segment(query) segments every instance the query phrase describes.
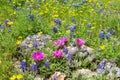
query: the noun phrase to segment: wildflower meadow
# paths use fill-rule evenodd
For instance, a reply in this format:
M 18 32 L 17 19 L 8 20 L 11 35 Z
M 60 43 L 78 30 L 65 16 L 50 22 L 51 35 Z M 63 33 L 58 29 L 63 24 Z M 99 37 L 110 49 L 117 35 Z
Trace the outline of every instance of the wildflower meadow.
M 120 80 L 120 0 L 0 0 L 0 80 Z

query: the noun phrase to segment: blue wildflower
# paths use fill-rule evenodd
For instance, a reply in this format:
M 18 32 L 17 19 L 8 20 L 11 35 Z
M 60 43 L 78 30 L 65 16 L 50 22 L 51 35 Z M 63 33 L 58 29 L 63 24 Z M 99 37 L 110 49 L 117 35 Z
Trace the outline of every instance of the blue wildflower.
M 17 6 L 15 5 L 12 6 L 13 9 L 17 9 Z
M 101 30 L 99 34 L 99 38 L 102 39 L 104 39 L 104 32 Z
M 68 60 L 71 60 L 72 59 L 72 55 L 70 54 L 68 54 L 67 57 Z
M 0 24 L 0 28 L 2 28 L 2 24 Z
M 53 27 L 53 32 L 56 33 L 58 32 L 58 28 L 57 27 Z
M 37 47 L 38 46 L 37 43 L 33 43 L 33 47 Z
M 8 33 L 12 32 L 9 28 Z
M 8 18 L 5 22 L 6 26 L 8 26 L 9 19 L 8 21 Z
M 74 25 L 73 28 L 76 29 L 76 25 Z
M 37 71 L 38 67 L 39 66 L 35 63 L 33 63 L 30 68 L 31 71 Z
M 55 23 L 59 25 L 63 24 L 60 22 L 62 21 L 58 19 L 54 19 L 54 23 Z
M 105 63 L 107 60 L 108 59 L 104 59 L 98 64 L 97 68 L 100 69 L 104 70 L 105 68 Z
M 49 67 L 50 63 L 49 61 L 45 61 L 44 63 L 45 67 Z
M 30 14 L 29 17 L 33 22 L 34 19 L 34 15 Z
M 106 39 L 109 40 L 110 38 L 110 33 L 107 33 L 106 35 Z
M 110 35 L 111 33 L 113 35 L 115 32 L 112 28 L 110 31 Z
M 68 52 L 68 48 L 64 48 L 63 51 L 66 55 Z
M 72 22 L 76 22 L 75 18 L 72 18 Z
M 72 33 L 71 36 L 73 38 L 75 38 L 75 34 Z
M 74 32 L 75 28 L 74 30 L 74 27 L 70 27 L 70 31 L 73 32 Z
M 91 28 L 92 26 L 92 24 L 90 22 L 88 25 L 88 28 Z
M 54 79 L 52 80 L 58 80 L 58 77 L 56 73 L 54 75 Z
M 65 25 L 64 28 L 68 28 L 68 25 Z
M 20 67 L 24 73 L 25 69 L 26 71 L 27 65 L 27 64 L 25 60 L 22 60 L 20 64 Z

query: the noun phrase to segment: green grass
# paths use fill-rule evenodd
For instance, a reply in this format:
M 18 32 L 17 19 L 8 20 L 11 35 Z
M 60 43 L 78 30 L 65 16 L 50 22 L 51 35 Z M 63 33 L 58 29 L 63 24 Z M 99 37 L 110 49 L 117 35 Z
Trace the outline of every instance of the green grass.
M 106 58 L 109 60 L 116 60 L 118 66 L 120 67 L 119 63 L 120 59 L 120 42 L 119 44 L 120 38 L 120 13 L 118 15 L 118 12 L 120 12 L 120 7 L 119 2 L 120 4 L 120 0 L 94 0 L 90 3 L 88 2 L 81 6 L 77 8 L 76 8 L 70 5 L 74 4 L 78 4 L 83 1 L 81 0 L 75 0 L 72 2 L 68 1 L 67 3 L 63 5 L 64 1 L 65 0 L 58 0 L 60 1 L 59 3 L 53 2 L 51 2 L 55 0 L 46 0 L 46 2 L 37 3 L 38 0 L 34 0 L 34 3 L 29 0 L 27 3 L 25 0 L 11 0 L 11 4 L 10 2 L 8 5 L 7 0 L 0 0 L 0 22 L 3 26 L 4 28 L 0 30 L 0 58 L 1 62 L 0 75 L 0 79 L 3 80 L 6 78 L 8 78 L 12 75 L 14 71 L 10 71 L 12 70 L 10 69 L 13 64 L 12 55 L 18 52 L 16 50 L 17 46 L 16 41 L 18 40 L 18 36 L 22 36 L 23 37 L 22 41 L 23 40 L 29 35 L 35 34 L 40 31 L 44 32 L 42 33 L 51 35 L 53 40 L 55 40 L 61 37 L 66 37 L 70 39 L 68 40 L 72 40 L 69 33 L 66 33 L 66 30 L 70 30 L 69 29 L 69 27 L 75 24 L 77 26 L 75 31 L 74 33 L 76 36 L 76 38 L 81 38 L 85 40 L 86 41 L 86 45 L 96 50 L 95 55 L 97 55 L 101 59 Z M 110 27 L 110 28 L 115 30 L 115 34 L 111 36 L 111 40 L 107 41 L 106 39 L 102 41 L 102 44 L 100 43 L 99 34 L 99 30 L 104 30 L 108 27 Z M 54 24 L 54 19 L 53 17 L 55 14 L 58 15 L 58 19 L 62 20 L 62 25 L 58 26 L 59 25 Z M 5 20 L 8 19 L 12 19 L 14 23 L 13 25 L 6 27 L 5 24 Z M 59 28 L 59 33 L 54 34 L 52 30 L 55 25 Z M 96 52 L 100 45 L 105 45 L 105 50 L 104 50 L 100 52 Z M 34 14 L 34 21 L 31 21 L 29 17 L 26 17 L 30 14 Z M 93 29 L 91 29 L 87 27 L 88 23 L 92 23 L 92 27 L 96 27 Z M 19 9 L 19 10 L 12 9 L 12 5 L 17 5 Z M 87 32 L 89 30 L 93 31 L 92 32 L 91 36 L 90 34 L 89 36 Z M 98 13 L 100 9 L 101 9 L 104 8 L 104 12 Z M 74 17 L 76 21 L 75 23 L 70 20 Z M 32 4 L 32 10 L 29 10 L 28 7 L 31 6 Z M 112 44 L 116 42 L 118 45 L 113 46 Z M 65 29 L 64 26 L 65 26 L 68 25 L 68 29 Z M 27 5 L 23 5 L 24 1 L 25 1 Z M 103 6 L 99 6 L 101 2 Z M 111 10 L 112 14 L 108 14 Z M 10 34 L 7 30 L 11 30 Z M 31 60 L 30 56 L 27 58 Z M 40 13 L 44 13 L 41 16 Z M 12 13 L 16 12 L 16 14 Z M 113 4 L 112 5 L 112 6 L 109 5 Z M 57 66 L 60 64 L 56 65 Z

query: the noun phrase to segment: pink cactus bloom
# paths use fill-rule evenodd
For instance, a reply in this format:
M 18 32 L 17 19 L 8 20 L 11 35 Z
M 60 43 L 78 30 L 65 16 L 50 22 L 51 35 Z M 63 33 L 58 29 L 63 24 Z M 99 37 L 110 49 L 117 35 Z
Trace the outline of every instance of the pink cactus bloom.
M 61 50 L 56 50 L 53 55 L 53 56 L 58 57 L 62 57 L 62 53 Z
M 53 42 L 53 44 L 56 44 L 60 46 L 64 46 L 64 44 L 69 40 L 66 38 L 62 38 L 58 39 L 58 40 Z
M 35 60 L 41 61 L 44 57 L 44 53 L 37 51 L 39 52 L 35 52 L 32 54 L 32 58 Z
M 75 40 L 77 41 L 76 42 L 78 46 L 81 46 L 85 44 L 85 41 L 79 38 Z

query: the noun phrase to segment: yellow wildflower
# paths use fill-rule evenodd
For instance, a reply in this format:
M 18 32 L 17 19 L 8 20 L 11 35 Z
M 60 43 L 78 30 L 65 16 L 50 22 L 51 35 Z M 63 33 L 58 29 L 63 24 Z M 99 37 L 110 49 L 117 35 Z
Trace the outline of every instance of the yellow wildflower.
M 0 61 L 0 65 L 2 63 L 1 59 Z
M 56 18 L 60 17 L 59 16 L 58 14 L 55 14 L 51 17 Z
M 15 77 L 19 80 L 23 78 L 23 75 L 19 74 Z
M 91 27 L 91 29 L 95 29 L 95 27 Z
M 38 35 L 40 35 L 44 32 L 39 31 L 41 32 L 38 32 Z
M 70 33 L 70 30 L 66 30 L 66 33 Z
M 38 14 L 43 15 L 44 13 L 42 11 Z
M 60 32 L 58 32 L 58 34 L 63 34 Z
M 103 45 L 99 47 L 101 48 L 99 49 L 104 50 L 105 49 L 105 45 Z
M 52 41 L 53 40 L 49 40 L 50 44 Z
M 30 47 L 34 46 L 30 43 L 29 46 Z
M 120 31 L 120 27 L 119 26 L 118 31 Z
M 21 40 L 17 40 L 16 44 L 19 44 L 17 45 L 21 44 Z
M 21 39 L 24 37 L 20 36 L 17 38 Z
M 16 12 L 16 11 L 14 11 L 13 13 L 15 16 Z
M 6 23 L 9 25 L 13 25 L 13 23 L 14 22 L 10 21 Z
M 11 78 L 10 76 L 10 80 L 15 80 L 16 78 L 16 76 L 14 74 Z

